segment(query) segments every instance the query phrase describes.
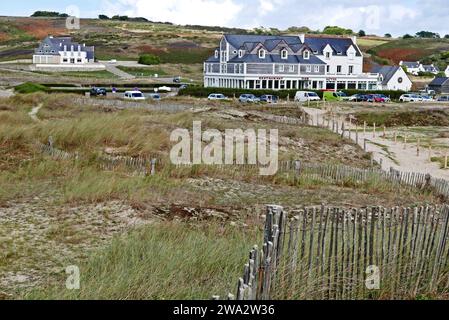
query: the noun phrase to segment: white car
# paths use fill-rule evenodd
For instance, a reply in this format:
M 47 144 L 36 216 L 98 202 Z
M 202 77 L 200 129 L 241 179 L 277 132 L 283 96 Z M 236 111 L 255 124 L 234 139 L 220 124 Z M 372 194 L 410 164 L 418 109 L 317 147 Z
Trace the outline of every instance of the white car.
M 295 96 L 294 100 L 298 102 L 315 101 L 320 101 L 321 99 L 318 95 L 318 94 L 314 92 L 302 91 L 298 91 Z
M 425 95 L 421 95 L 422 101 L 425 102 L 432 102 L 436 100 L 431 97 L 432 96 Z
M 399 101 L 402 102 L 419 102 L 423 101 L 423 98 L 415 94 L 404 94 L 400 96 Z
M 172 90 L 170 87 L 166 86 L 161 86 L 163 87 L 159 87 L 158 90 L 158 91 L 171 92 Z
M 211 94 L 208 96 L 208 100 L 224 100 L 228 99 L 222 94 L 217 94 L 213 93 L 215 94 Z
M 124 94 L 124 99 L 127 100 L 132 100 L 136 101 L 140 100 L 144 100 L 146 99 L 144 95 L 141 91 L 126 91 Z

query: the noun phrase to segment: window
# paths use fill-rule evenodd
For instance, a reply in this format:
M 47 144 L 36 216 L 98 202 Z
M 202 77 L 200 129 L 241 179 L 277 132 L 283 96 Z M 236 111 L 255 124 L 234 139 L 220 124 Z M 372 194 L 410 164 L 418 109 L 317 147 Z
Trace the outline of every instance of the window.
M 306 72 L 311 72 L 312 68 L 311 70 L 311 65 L 307 65 L 306 68 Z
M 342 66 L 340 65 L 338 66 L 337 67 L 337 73 L 341 73 L 342 71 Z
M 68 61 L 67 57 L 66 59 L 65 57 L 63 60 L 64 63 L 67 63 Z
M 398 83 L 402 83 L 403 82 L 403 78 L 401 77 L 398 78 Z
M 355 55 L 354 52 L 350 52 L 349 55 L 349 59 L 352 60 L 353 60 Z
M 289 65 L 289 72 L 294 72 L 295 68 L 294 69 L 294 65 Z
M 219 53 L 218 50 L 215 50 L 215 58 L 218 58 L 219 57 Z
M 307 60 L 310 58 L 310 52 L 307 50 L 303 52 L 303 57 L 306 61 Z
M 284 48 L 281 52 L 281 58 L 284 59 L 288 59 L 288 51 L 285 49 Z
M 325 57 L 326 55 L 326 59 L 330 59 L 331 55 L 331 52 L 326 52 Z
M 353 74 L 353 72 L 354 66 L 350 65 L 349 68 L 349 72 L 347 73 L 352 74 Z
M 326 68 L 326 72 L 329 73 L 330 71 L 330 65 L 327 65 Z
M 317 73 L 319 72 L 319 66 L 314 66 L 314 72 Z
M 284 72 L 285 70 L 285 66 L 283 65 L 279 65 L 279 72 Z
M 259 58 L 261 59 L 265 59 L 266 53 L 264 49 L 260 49 L 258 53 L 259 54 Z
M 244 54 L 244 51 L 243 50 L 239 50 L 238 56 L 240 57 L 238 58 L 242 58 Z

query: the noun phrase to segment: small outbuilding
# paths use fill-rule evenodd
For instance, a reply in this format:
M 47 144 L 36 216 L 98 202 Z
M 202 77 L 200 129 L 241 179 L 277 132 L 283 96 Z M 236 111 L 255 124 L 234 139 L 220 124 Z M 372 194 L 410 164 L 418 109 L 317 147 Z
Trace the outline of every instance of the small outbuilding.
M 436 77 L 428 86 L 429 90 L 433 90 L 437 93 L 441 94 L 441 93 L 445 94 L 449 93 L 449 77 Z

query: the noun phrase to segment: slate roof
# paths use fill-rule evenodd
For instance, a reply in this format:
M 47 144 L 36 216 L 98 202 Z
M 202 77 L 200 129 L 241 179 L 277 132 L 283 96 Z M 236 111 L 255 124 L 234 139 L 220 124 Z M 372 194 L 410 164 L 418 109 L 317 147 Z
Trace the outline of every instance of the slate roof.
M 354 44 L 352 39 L 348 38 L 339 38 L 317 37 L 309 37 L 305 36 L 305 44 L 309 46 L 312 51 L 316 52 L 320 55 L 323 55 L 323 51 L 325 47 L 329 44 L 333 50 L 333 54 L 336 55 L 340 52 L 342 56 L 348 55 L 346 53 L 350 46 L 354 46 L 357 56 L 362 56 L 362 54 Z
M 315 56 L 310 55 L 310 59 L 304 59 L 302 55 L 289 55 L 287 59 L 282 59 L 280 55 L 277 54 L 275 55 L 266 54 L 265 59 L 261 59 L 257 54 L 245 54 L 242 58 L 236 57 L 228 61 L 230 63 L 244 63 L 242 62 L 251 63 L 274 63 L 297 64 L 312 64 L 317 65 L 326 64 L 322 60 Z
M 423 65 L 423 67 L 426 73 L 427 72 L 438 72 L 440 71 L 439 68 L 433 65 Z
M 264 35 L 242 35 L 228 34 L 223 37 L 235 48 L 245 50 L 247 54 L 242 58 L 237 57 L 228 62 L 251 62 L 270 63 L 274 62 L 279 63 L 297 63 L 326 64 L 312 55 L 310 60 L 303 60 L 301 56 L 289 55 L 288 60 L 284 60 L 279 57 L 271 56 L 269 53 L 281 44 L 288 46 L 293 52 L 298 53 L 304 48 L 310 49 L 314 55 L 324 55 L 323 50 L 328 44 L 332 49 L 334 55 L 346 56 L 349 48 L 353 46 L 356 51 L 356 56 L 363 56 L 351 38 L 319 37 L 312 37 L 305 35 L 304 44 L 299 36 L 286 36 Z M 267 51 L 267 59 L 259 59 L 258 57 L 247 53 L 252 51 L 258 44 L 262 44 Z M 220 62 L 215 56 L 209 58 L 206 62 Z
M 394 75 L 401 67 L 397 66 L 376 66 L 371 69 L 372 74 L 373 73 L 378 73 L 382 75 L 383 77 L 383 79 L 382 84 L 387 85 L 388 83 Z
M 68 51 L 73 44 L 75 50 L 77 50 L 78 46 L 81 45 L 81 51 L 86 52 L 88 59 L 94 59 L 94 46 L 84 46 L 72 41 L 72 38 L 67 36 L 63 37 L 52 37 L 48 36 L 41 42 L 39 46 L 35 51 L 36 54 L 55 55 L 59 55 L 59 51 L 63 51 L 65 45 Z
M 429 85 L 430 86 L 441 86 L 447 84 L 445 83 L 449 81 L 449 78 L 447 77 L 438 77 L 434 79 Z
M 420 65 L 419 62 L 415 62 L 403 61 L 402 64 L 408 68 L 419 68 Z

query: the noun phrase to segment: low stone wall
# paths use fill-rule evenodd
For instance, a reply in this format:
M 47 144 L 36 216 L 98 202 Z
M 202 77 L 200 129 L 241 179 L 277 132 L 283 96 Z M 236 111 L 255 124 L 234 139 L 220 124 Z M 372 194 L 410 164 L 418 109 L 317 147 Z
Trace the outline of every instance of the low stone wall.
M 105 65 L 101 64 L 71 65 L 49 64 L 36 64 L 29 67 L 33 71 L 58 72 L 84 71 L 99 71 L 106 70 L 106 69 Z

